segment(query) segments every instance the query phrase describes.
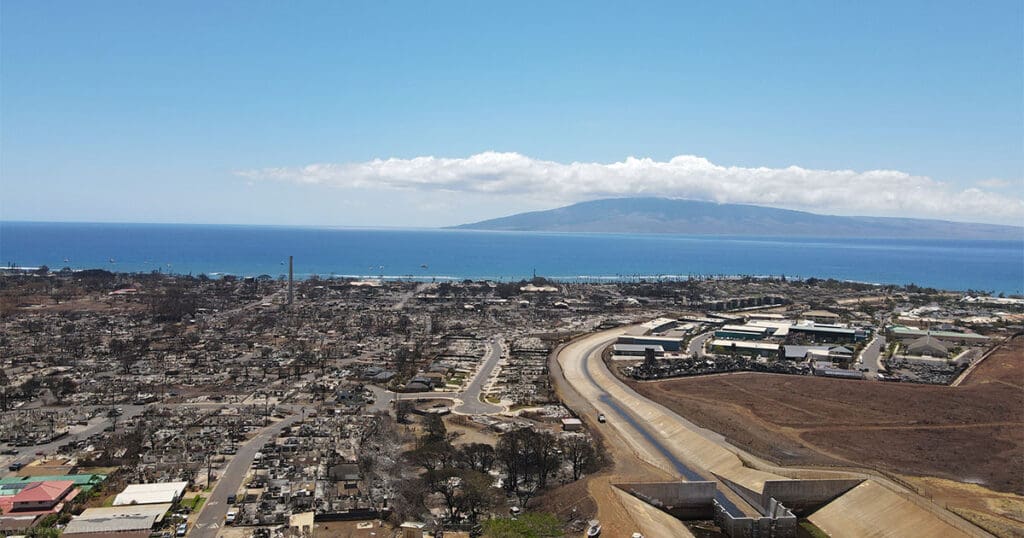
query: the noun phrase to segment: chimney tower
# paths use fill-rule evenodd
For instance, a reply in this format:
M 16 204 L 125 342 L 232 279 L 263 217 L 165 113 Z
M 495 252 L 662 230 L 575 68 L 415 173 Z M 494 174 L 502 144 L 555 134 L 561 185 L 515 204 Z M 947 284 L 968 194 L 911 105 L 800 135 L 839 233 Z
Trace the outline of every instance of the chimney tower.
M 289 260 L 288 286 L 287 304 L 290 305 L 293 303 L 293 256 L 289 255 Z

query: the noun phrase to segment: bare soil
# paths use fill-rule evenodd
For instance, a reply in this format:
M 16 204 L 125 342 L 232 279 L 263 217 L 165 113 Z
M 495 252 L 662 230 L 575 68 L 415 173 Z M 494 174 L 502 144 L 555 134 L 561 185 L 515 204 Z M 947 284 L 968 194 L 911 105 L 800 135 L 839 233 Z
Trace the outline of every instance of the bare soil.
M 730 442 L 761 457 L 789 466 L 822 466 L 867 467 L 898 478 L 954 509 L 975 510 L 1017 524 L 1024 522 L 1024 416 L 1024 336 L 1009 341 L 978 365 L 959 387 L 930 386 L 752 373 L 741 373 L 647 382 L 626 381 L 639 393 L 661 403 L 699 425 L 728 437 Z M 993 505 L 1013 505 L 1011 510 L 994 510 Z M 967 496 L 957 484 L 974 487 Z
M 759 455 L 786 465 L 848 465 L 851 461 L 881 470 L 906 474 L 938 477 L 984 485 L 994 490 L 1024 494 L 1024 338 L 1017 338 L 992 354 L 959 388 L 842 380 L 801 376 L 743 373 L 631 384 L 638 392 L 665 405 L 702 426 L 727 436 L 731 441 Z

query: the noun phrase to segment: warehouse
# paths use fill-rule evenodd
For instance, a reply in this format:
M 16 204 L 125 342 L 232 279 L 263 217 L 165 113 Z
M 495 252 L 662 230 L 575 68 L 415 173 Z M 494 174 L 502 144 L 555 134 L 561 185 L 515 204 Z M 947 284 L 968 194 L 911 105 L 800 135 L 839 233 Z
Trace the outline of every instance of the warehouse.
M 714 333 L 715 338 L 719 338 L 739 340 L 760 340 L 766 338 L 769 334 L 769 328 L 765 327 L 760 327 L 748 325 L 725 325 Z
M 790 360 L 805 360 L 809 353 L 816 352 L 828 354 L 829 346 L 812 346 L 786 345 L 783 348 L 783 359 Z
M 949 331 L 932 331 L 901 326 L 892 326 L 888 329 L 891 336 L 899 341 L 912 340 L 926 336 L 930 336 L 941 340 L 946 343 L 967 344 L 986 344 L 990 339 L 986 336 L 974 333 L 965 333 Z
M 681 351 L 684 339 L 678 338 L 647 336 L 621 336 L 616 343 L 623 344 L 641 345 L 652 346 L 661 346 L 664 351 Z
M 663 357 L 665 353 L 663 346 L 659 345 L 625 344 L 613 344 L 613 356 L 617 358 L 631 358 L 638 357 L 642 358 L 646 356 L 646 350 L 650 349 L 653 350 L 656 357 Z
M 868 335 L 865 330 L 842 327 L 821 325 L 801 325 L 793 325 L 790 329 L 790 334 L 802 334 L 811 338 L 815 341 L 824 342 L 853 342 L 866 340 Z
M 916 356 L 945 357 L 949 354 L 949 346 L 939 340 L 929 335 L 911 341 L 907 345 L 906 354 Z
M 779 345 L 774 343 L 765 342 L 742 341 L 721 339 L 715 339 L 710 344 L 711 348 L 718 352 L 732 352 L 767 357 L 777 357 L 779 353 Z
M 836 323 L 840 320 L 840 316 L 838 314 L 822 310 L 812 310 L 803 313 L 801 317 L 808 320 L 818 323 L 828 324 L 832 324 Z

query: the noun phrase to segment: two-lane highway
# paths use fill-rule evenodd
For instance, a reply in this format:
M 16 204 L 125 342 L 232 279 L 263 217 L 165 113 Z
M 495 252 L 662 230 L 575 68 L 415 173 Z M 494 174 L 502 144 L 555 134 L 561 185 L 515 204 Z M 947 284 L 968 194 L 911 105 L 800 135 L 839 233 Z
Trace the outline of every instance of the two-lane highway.
M 699 427 L 665 407 L 638 394 L 611 373 L 601 359 L 601 351 L 627 329 L 619 328 L 582 337 L 561 348 L 556 357 L 559 369 L 572 389 L 609 418 L 608 423 L 640 458 L 685 480 L 725 478 L 753 492 L 762 492 L 766 481 L 790 479 L 779 473 L 786 471 L 773 465 L 757 464 L 770 472 L 749 467 L 745 461 L 758 462 L 757 458 L 742 451 L 714 432 Z M 870 491 L 869 499 L 843 496 L 811 516 L 814 523 L 836 537 L 929 535 L 940 536 L 965 536 L 975 534 L 954 517 L 910 492 L 891 489 L 888 482 L 869 480 L 851 491 Z M 720 487 L 720 492 L 735 504 L 727 509 L 747 513 L 754 510 L 730 491 Z M 816 469 L 817 476 L 828 475 Z
M 625 329 L 615 329 L 586 337 L 563 347 L 558 356 L 559 363 L 566 378 L 575 389 L 593 402 L 596 408 L 608 418 L 607 424 L 616 429 L 642 459 L 687 481 L 715 481 L 712 472 L 738 465 L 743 472 L 731 474 L 744 480 L 739 483 L 746 486 L 762 484 L 764 480 L 781 478 L 744 467 L 737 457 L 689 430 L 682 422 L 682 418 L 638 395 L 609 372 L 601 359 L 601 351 L 623 333 Z M 757 517 L 759 512 L 727 488 L 719 488 L 716 499 L 731 513 L 738 517 Z M 701 460 L 709 457 L 718 461 L 714 468 L 701 464 Z

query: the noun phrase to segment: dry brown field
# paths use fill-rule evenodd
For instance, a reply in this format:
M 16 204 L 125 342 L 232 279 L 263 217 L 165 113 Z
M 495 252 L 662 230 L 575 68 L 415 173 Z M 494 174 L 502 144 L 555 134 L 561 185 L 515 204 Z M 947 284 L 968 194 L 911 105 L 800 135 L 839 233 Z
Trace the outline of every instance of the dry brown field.
M 1024 523 L 1024 410 L 1024 336 L 1008 342 L 977 366 L 959 387 L 933 386 L 752 373 L 729 374 L 639 383 L 630 381 L 634 389 L 703 427 L 726 436 L 732 443 L 761 457 L 788 466 L 826 466 L 870 468 L 899 479 L 954 509 L 975 510 Z

